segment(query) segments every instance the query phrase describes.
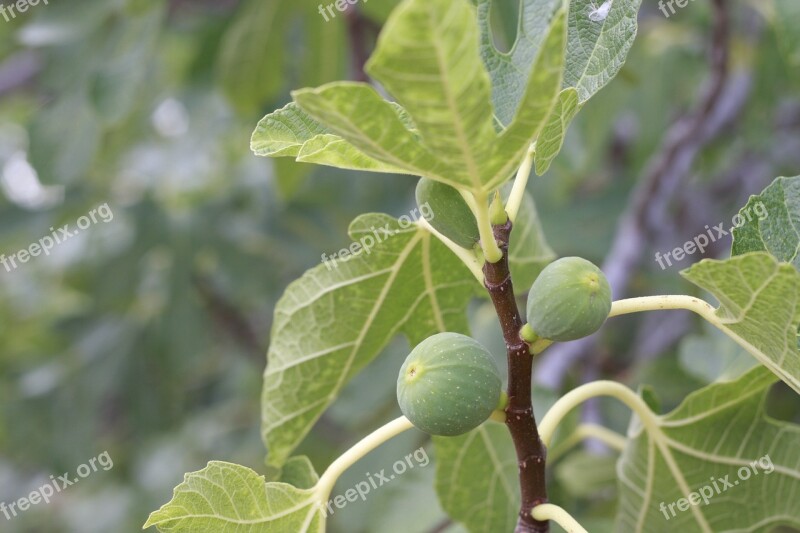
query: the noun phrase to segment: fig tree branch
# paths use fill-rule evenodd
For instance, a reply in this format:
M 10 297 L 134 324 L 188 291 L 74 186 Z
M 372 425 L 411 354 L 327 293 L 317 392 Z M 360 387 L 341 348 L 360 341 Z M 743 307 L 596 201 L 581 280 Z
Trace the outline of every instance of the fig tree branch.
M 255 362 L 263 365 L 263 355 L 265 350 L 260 341 L 258 333 L 249 320 L 222 292 L 217 289 L 209 279 L 197 274 L 192 277 L 192 281 L 197 292 L 208 310 L 211 317 L 230 338 L 242 347 L 245 353 Z
M 493 226 L 494 237 L 502 253 L 501 259 L 494 263 L 487 261 L 484 265 L 485 285 L 493 303 L 500 322 L 507 351 L 509 384 L 507 392 L 509 400 L 506 410 L 506 424 L 512 436 L 518 461 L 519 480 L 521 491 L 521 508 L 515 533 L 545 533 L 549 531 L 549 522 L 534 519 L 530 511 L 536 506 L 547 502 L 546 480 L 545 475 L 546 451 L 540 438 L 533 411 L 531 390 L 532 384 L 532 357 L 529 352 L 530 346 L 519 336 L 523 323 L 514 294 L 508 259 L 508 247 L 512 224 L 510 220 L 505 224 Z
M 350 5 L 344 12 L 351 52 L 353 73 L 353 80 L 367 83 L 369 80 L 364 68 L 370 55 L 370 42 L 376 38 L 381 28 L 371 20 L 362 14 L 357 5 Z

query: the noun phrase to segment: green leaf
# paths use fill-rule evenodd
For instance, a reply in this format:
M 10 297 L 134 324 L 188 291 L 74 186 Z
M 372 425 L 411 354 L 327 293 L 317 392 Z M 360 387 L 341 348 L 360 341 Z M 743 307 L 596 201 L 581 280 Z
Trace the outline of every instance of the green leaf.
M 578 102 L 578 93 L 573 89 L 566 89 L 562 93 L 557 106 L 550 115 L 544 128 L 536 141 L 535 158 L 535 169 L 537 174 L 541 176 L 548 170 L 552 162 L 561 150 L 568 127 L 582 107 Z
M 422 145 L 417 135 L 410 129 L 407 115 L 400 107 L 383 99 L 374 88 L 364 83 L 346 82 L 335 82 L 316 89 L 305 89 L 293 92 L 293 96 L 300 107 L 317 121 L 324 124 L 335 134 L 346 140 L 360 152 L 390 167 L 392 171 L 417 175 L 426 175 L 451 184 L 456 184 L 448 177 L 448 171 L 434 155 Z M 315 146 L 312 152 L 319 152 L 319 147 Z M 325 142 L 333 139 L 327 137 Z M 339 155 L 342 149 L 339 145 Z
M 787 263 L 781 263 L 767 253 L 754 252 L 724 261 L 704 260 L 682 273 L 688 280 L 711 293 L 721 304 L 716 314 L 720 322 L 718 327 L 800 394 L 800 354 L 797 341 L 797 331 L 800 324 L 800 273 Z
M 567 55 L 564 87 L 573 87 L 578 91 L 579 101 L 582 105 L 613 79 L 622 67 L 637 34 L 637 21 L 641 0 L 613 0 L 612 6 L 606 19 L 599 22 L 591 21 L 588 15 L 593 5 L 600 5 L 601 1 L 589 0 L 571 0 L 569 9 Z
M 567 23 L 568 39 L 566 53 L 566 71 L 563 88 L 574 88 L 578 91 L 579 103 L 583 104 L 614 78 L 623 65 L 637 33 L 637 18 L 641 0 L 614 0 L 607 18 L 603 21 L 594 22 L 588 18 L 593 5 L 600 5 L 603 0 L 570 0 Z M 493 0 L 478 0 L 478 20 L 481 36 L 481 54 L 492 79 L 494 104 L 498 119 L 504 125 L 508 125 L 524 94 L 533 62 L 551 25 L 556 13 L 564 3 L 560 0 L 521 0 L 520 5 L 519 25 L 516 42 L 509 53 L 501 53 L 494 45 L 490 16 Z
M 513 531 L 517 523 L 520 499 L 516 453 L 507 428 L 502 424 L 490 421 L 471 432 L 457 437 L 434 437 L 436 461 L 436 490 L 443 508 L 452 519 L 463 524 L 468 531 L 477 533 Z
M 492 80 L 492 99 L 498 121 L 504 126 L 510 124 L 516 114 L 528 84 L 531 70 L 558 8 L 563 4 L 563 0 L 523 0 L 520 4 L 520 18 L 516 41 L 508 53 L 501 52 L 496 48 L 491 26 L 491 17 L 493 0 L 478 0 L 477 17 L 480 31 L 481 55 Z
M 283 466 L 280 477 L 280 481 L 291 485 L 300 489 L 312 489 L 319 482 L 319 477 L 308 457 L 304 456 L 296 456 L 289 459 Z
M 260 121 L 251 139 L 251 149 L 256 155 L 268 157 L 294 157 L 298 162 L 314 163 L 352 170 L 362 170 L 376 172 L 403 173 L 404 169 L 383 163 L 368 156 L 318 122 L 293 102 L 283 108 L 268 115 Z
M 631 532 L 659 532 L 673 531 L 721 533 L 738 531 L 767 532 L 779 525 L 800 526 L 796 496 L 800 490 L 800 472 L 797 449 L 800 427 L 768 418 L 765 413 L 764 404 L 770 386 L 776 378 L 761 366 L 733 382 L 712 384 L 692 394 L 673 412 L 664 416 L 654 416 L 647 430 L 638 418 L 632 421 L 629 433 L 630 441 L 618 464 L 621 497 L 616 530 Z M 683 498 L 688 499 L 693 492 L 692 498 L 698 505 L 683 505 L 684 512 L 676 504 Z
M 262 156 L 296 156 L 300 161 L 327 164 L 344 168 L 396 172 L 424 176 L 480 195 L 492 191 L 509 179 L 533 143 L 537 140 L 536 167 L 538 173 L 545 172 L 562 147 L 567 127 L 582 105 L 581 90 L 588 91 L 583 85 L 572 87 L 564 79 L 566 69 L 584 59 L 578 52 L 569 60 L 567 11 L 554 0 L 538 0 L 525 3 L 519 40 L 510 54 L 500 54 L 494 46 L 488 27 L 489 1 L 479 2 L 479 16 L 467 0 L 406 0 L 391 14 L 367 67 L 368 72 L 397 99 L 399 105 L 387 103 L 373 87 L 359 83 L 338 83 L 294 92 L 295 101 L 307 116 L 296 116 L 299 110 L 290 106 L 265 118 L 253 138 L 253 151 Z M 615 12 L 616 26 L 600 22 L 592 46 L 599 52 L 620 28 L 624 9 Z M 608 81 L 597 81 L 591 57 L 579 82 L 596 91 Z M 623 32 L 624 36 L 634 38 L 635 18 L 632 27 Z M 612 66 L 602 74 L 612 77 L 619 69 Z M 624 61 L 628 49 L 620 44 L 620 61 Z M 574 46 L 589 46 L 588 40 L 575 41 Z M 619 0 L 623 4 L 639 5 L 631 0 Z M 604 56 L 612 65 L 619 58 Z M 498 107 L 499 117 L 495 117 L 493 100 Z
M 293 102 L 263 118 L 258 124 L 251 138 L 251 149 L 257 156 L 274 157 L 286 156 L 297 157 L 305 143 L 316 136 L 330 133 L 329 129 L 319 123 L 301 109 L 296 103 Z
M 759 195 L 753 196 L 739 214 L 741 225 L 733 230 L 734 240 L 732 250 L 734 256 L 756 251 L 767 252 L 780 261 L 791 263 L 800 271 L 800 176 L 791 178 L 778 178 Z
M 351 238 L 366 245 L 356 255 L 318 266 L 290 285 L 276 307 L 262 398 L 263 436 L 269 451 L 268 461 L 271 465 L 280 466 L 350 379 L 379 354 L 396 334 L 403 332 L 413 346 L 433 333 L 443 331 L 467 332 L 466 306 L 474 290 L 475 280 L 464 265 L 432 235 L 414 225 L 403 229 L 398 221 L 386 215 L 371 214 L 358 217 L 350 227 Z
M 537 140 L 536 171 L 539 176 L 546 171 L 561 148 L 567 128 L 583 104 L 607 84 L 619 71 L 636 36 L 638 11 L 641 0 L 615 0 L 608 17 L 602 23 L 589 20 L 591 0 L 571 0 L 567 22 L 567 38 L 564 63 L 563 88 L 575 90 L 563 93 L 547 120 L 547 124 Z M 478 0 L 478 20 L 481 36 L 481 54 L 492 79 L 492 97 L 498 121 L 505 126 L 511 123 L 515 112 L 527 105 L 521 103 L 530 84 L 529 75 L 542 67 L 533 67 L 535 57 L 539 54 L 548 31 L 552 32 L 562 2 L 557 0 L 523 0 L 520 4 L 520 18 L 516 41 L 508 54 L 498 51 L 494 44 L 490 18 L 492 0 Z
M 282 531 L 323 533 L 325 529 L 325 516 L 318 498 L 312 490 L 304 490 L 285 483 L 267 483 L 264 478 L 246 467 L 224 462 L 210 462 L 206 468 L 197 472 L 187 474 L 183 483 L 175 488 L 173 499 L 159 510 L 151 514 L 143 528 L 155 526 L 163 532 L 210 533 L 228 532 L 233 533 L 254 533 Z
M 453 179 L 475 190 L 480 189 L 483 182 L 480 169 L 481 163 L 487 159 L 496 138 L 494 129 L 490 79 L 479 56 L 479 37 L 474 8 L 466 0 L 407 0 L 393 12 L 380 36 L 376 50 L 367 65 L 367 71 L 389 91 L 414 119 L 426 146 L 453 172 Z
M 518 109 L 511 123 L 500 135 L 489 165 L 487 188 L 495 187 L 505 182 L 526 154 L 532 142 L 536 141 L 549 122 L 549 117 L 563 107 L 572 98 L 571 91 L 561 91 L 564 65 L 565 31 L 565 14 L 562 9 L 554 18 L 548 35 L 540 49 Z

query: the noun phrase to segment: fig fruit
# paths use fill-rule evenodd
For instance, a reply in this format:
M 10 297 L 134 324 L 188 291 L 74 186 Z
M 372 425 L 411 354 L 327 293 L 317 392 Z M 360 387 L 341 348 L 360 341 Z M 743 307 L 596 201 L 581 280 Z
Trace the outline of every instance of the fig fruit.
M 428 221 L 432 227 L 461 247 L 471 249 L 479 239 L 479 230 L 475 217 L 458 190 L 445 184 L 423 177 L 418 183 L 416 190 L 416 201 L 421 210 L 426 203 L 432 214 Z
M 477 341 L 464 335 L 449 332 L 437 334 L 423 341 L 412 350 L 401 368 L 397 383 L 397 398 L 402 412 L 417 428 L 432 435 L 455 436 L 469 432 L 488 419 L 501 400 L 501 380 L 495 360 L 491 353 Z
M 599 268 L 587 260 L 576 257 L 566 257 L 553 262 L 542 271 L 530 289 L 527 305 L 528 323 L 533 331 L 541 338 L 559 342 L 567 342 L 588 336 L 599 330 L 608 317 L 612 304 L 611 289 L 605 276 Z

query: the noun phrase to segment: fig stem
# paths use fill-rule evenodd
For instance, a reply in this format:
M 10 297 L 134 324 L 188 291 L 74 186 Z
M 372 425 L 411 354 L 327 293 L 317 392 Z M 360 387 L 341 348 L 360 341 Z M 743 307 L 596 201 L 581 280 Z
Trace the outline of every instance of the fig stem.
M 517 457 L 521 495 L 521 505 L 515 533 L 548 533 L 550 523 L 534 519 L 530 511 L 538 505 L 547 502 L 545 470 L 546 452 L 539 435 L 533 412 L 531 389 L 532 385 L 532 358 L 530 354 L 530 345 L 519 336 L 523 323 L 514 294 L 508 259 L 508 246 L 512 225 L 510 220 L 504 224 L 493 226 L 493 238 L 501 250 L 501 259 L 493 263 L 488 261 L 484 265 L 485 286 L 491 298 L 500 322 L 507 350 L 509 382 L 507 392 L 509 399 L 506 409 L 506 423 L 514 443 Z
M 532 511 L 532 516 L 539 520 L 553 520 L 558 524 L 566 531 L 570 533 L 588 533 L 586 529 L 573 517 L 569 513 L 559 506 L 552 504 L 542 504 L 535 507 Z
M 575 408 L 581 404 L 593 398 L 600 397 L 610 397 L 619 400 L 637 415 L 645 428 L 660 449 L 666 448 L 666 438 L 659 424 L 657 415 L 653 413 L 641 397 L 629 388 L 619 383 L 611 381 L 596 381 L 574 389 L 562 397 L 554 404 L 543 418 L 540 426 L 541 438 L 545 445 L 549 445 L 556 429 L 562 420 Z M 667 448 L 665 456 L 672 456 Z
M 457 256 L 467 267 L 479 283 L 483 284 L 484 278 L 481 263 L 473 250 L 468 250 L 458 245 L 450 239 L 442 234 L 430 225 L 430 223 L 424 218 L 420 218 L 417 224 L 433 235 Z
M 361 440 L 338 458 L 328 467 L 320 478 L 314 489 L 319 501 L 323 502 L 328 499 L 336 482 L 343 473 L 360 459 L 385 442 L 413 427 L 411 423 L 406 417 L 402 416 L 386 424 Z
M 525 158 L 519 168 L 514 181 L 510 195 L 506 203 L 506 211 L 512 223 L 515 222 L 522 202 L 533 165 L 535 157 L 535 149 L 536 143 L 532 143 Z
M 716 315 L 716 309 L 708 303 L 696 297 L 684 295 L 661 295 L 626 299 L 613 302 L 609 318 L 629 314 L 640 312 L 663 310 L 689 310 L 699 315 L 717 327 L 724 325 Z
M 495 238 L 490 219 L 488 200 L 488 194 L 484 193 L 478 194 L 474 194 L 465 190 L 460 190 L 463 198 L 474 214 L 478 227 L 480 235 L 480 244 L 483 251 L 484 257 L 487 263 L 496 263 L 502 259 L 504 255 Z

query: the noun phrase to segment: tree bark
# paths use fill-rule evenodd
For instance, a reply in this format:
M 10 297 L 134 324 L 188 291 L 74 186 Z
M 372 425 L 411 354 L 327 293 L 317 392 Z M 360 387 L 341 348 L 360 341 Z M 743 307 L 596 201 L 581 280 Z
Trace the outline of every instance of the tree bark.
M 504 257 L 497 263 L 486 262 L 484 266 L 485 285 L 490 295 L 500 321 L 507 350 L 509 383 L 508 388 L 509 403 L 506 409 L 506 423 L 515 446 L 518 464 L 521 493 L 521 507 L 515 533 L 548 533 L 550 524 L 533 519 L 531 512 L 535 506 L 547 502 L 545 471 L 546 452 L 539 435 L 532 407 L 532 357 L 527 343 L 520 338 L 519 333 L 523 323 L 514 294 L 508 259 L 508 246 L 512 225 L 510 221 L 505 224 L 494 226 L 494 234 Z

